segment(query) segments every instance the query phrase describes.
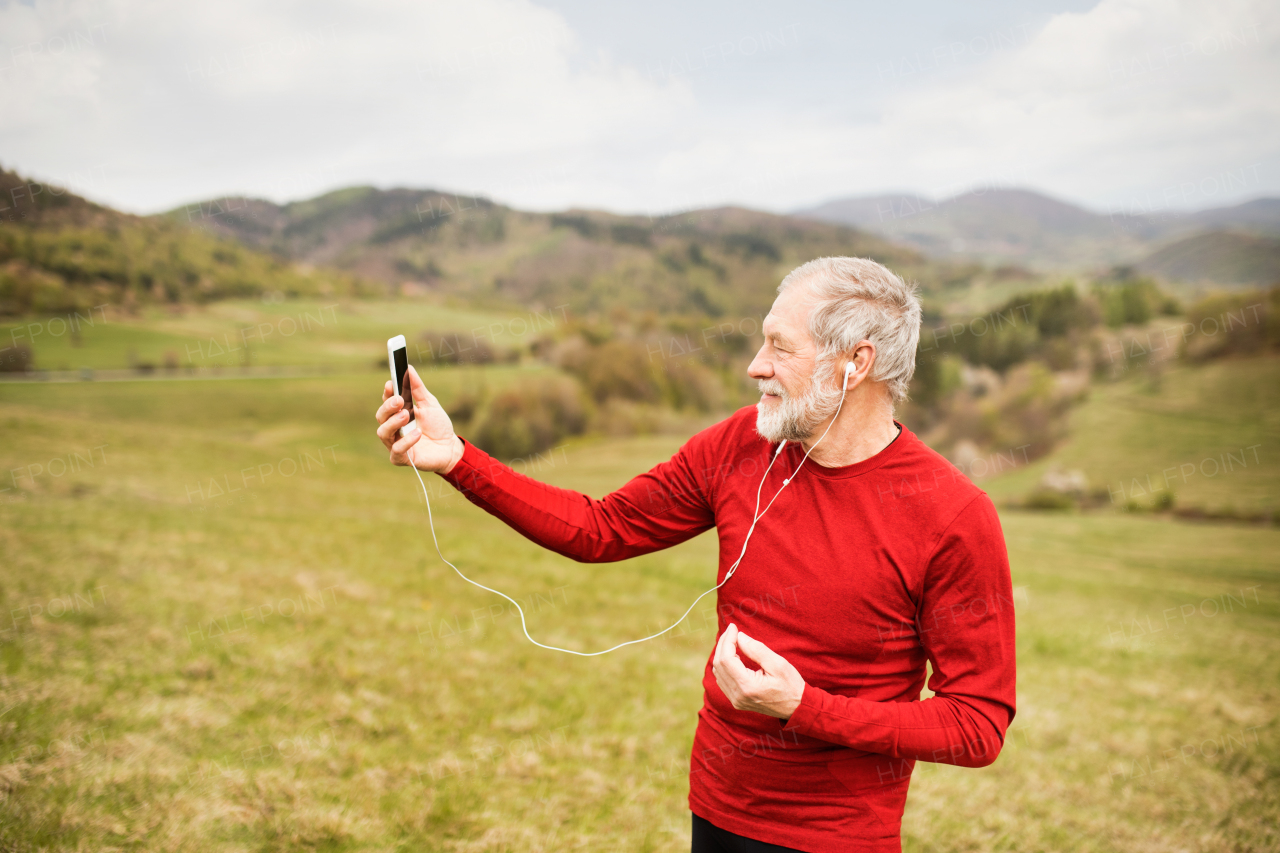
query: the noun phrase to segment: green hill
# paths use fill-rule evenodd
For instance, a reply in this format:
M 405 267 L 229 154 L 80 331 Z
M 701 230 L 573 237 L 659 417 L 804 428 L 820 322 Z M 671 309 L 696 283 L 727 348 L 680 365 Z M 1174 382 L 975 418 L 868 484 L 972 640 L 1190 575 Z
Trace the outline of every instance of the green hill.
M 918 282 L 932 298 L 966 301 L 971 285 L 1003 293 L 1003 278 L 974 264 L 930 261 L 918 252 L 852 228 L 736 208 L 702 210 L 661 217 L 623 216 L 597 211 L 523 212 L 485 200 L 429 190 L 350 188 L 286 205 L 245 198 L 224 198 L 190 204 L 156 217 L 137 217 L 97 205 L 64 190 L 31 182 L 14 172 L 0 171 L 0 197 L 14 199 L 0 234 L 0 316 L 51 315 L 113 303 L 133 312 L 144 306 L 185 304 L 268 295 L 318 298 L 349 295 L 449 299 L 480 308 L 543 311 L 555 308 L 617 320 L 619 310 L 645 324 L 678 316 L 699 321 L 760 316 L 768 308 L 780 278 L 795 265 L 821 255 L 844 254 L 876 258 Z
M 1172 281 L 1234 285 L 1243 284 L 1268 285 L 1280 281 L 1280 239 L 1231 231 L 1213 231 L 1175 241 L 1151 254 L 1137 265 L 1140 270 Z
M 0 197 L 10 201 L 7 217 L 0 228 L 0 316 L 86 312 L 97 306 L 111 304 L 132 308 L 145 303 L 197 303 L 274 291 L 288 296 L 353 294 L 362 292 L 362 285 L 350 275 L 303 267 L 165 219 L 132 216 L 97 205 L 56 187 L 34 183 L 13 172 L 0 170 Z
M 1118 382 L 1094 384 L 1088 400 L 1069 415 L 1069 437 L 1045 458 L 981 485 L 998 500 L 1017 500 L 1035 490 L 1048 471 L 1080 471 L 1102 505 L 1121 509 L 1131 501 L 1144 509 L 1159 505 L 1171 492 L 1174 507 L 1246 511 L 1277 510 L 1280 478 L 1274 459 L 1280 436 L 1280 358 L 1273 355 L 1250 358 L 1227 358 L 1200 365 L 1179 364 L 1162 373 L 1138 372 Z
M 546 214 L 519 211 L 484 199 L 423 190 L 354 187 L 282 206 L 256 199 L 221 199 L 188 205 L 165 214 L 168 221 L 192 226 L 293 261 L 326 265 L 387 284 L 390 292 L 408 295 L 446 294 L 489 305 L 540 307 L 567 305 L 575 313 L 606 312 L 616 308 L 667 315 L 715 317 L 761 314 L 771 302 L 779 279 L 792 267 L 819 255 L 842 254 L 873 257 L 918 280 L 931 292 L 969 281 L 980 269 L 928 261 L 916 251 L 848 227 L 735 208 L 710 209 L 656 218 L 577 210 Z

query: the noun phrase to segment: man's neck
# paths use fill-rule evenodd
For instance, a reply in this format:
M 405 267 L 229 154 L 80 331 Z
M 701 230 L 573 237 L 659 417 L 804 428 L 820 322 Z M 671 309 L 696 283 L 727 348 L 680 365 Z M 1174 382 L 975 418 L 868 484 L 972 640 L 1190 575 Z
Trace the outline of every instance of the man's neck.
M 871 395 L 851 391 L 846 398 L 837 420 L 826 437 L 821 438 L 830 423 L 829 419 L 821 423 L 809 438 L 801 442 L 807 452 L 821 439 L 809 458 L 818 464 L 828 468 L 845 467 L 869 459 L 889 446 L 898 435 L 900 428 L 894 423 L 892 406 L 880 394 Z M 873 390 L 860 388 L 858 392 Z

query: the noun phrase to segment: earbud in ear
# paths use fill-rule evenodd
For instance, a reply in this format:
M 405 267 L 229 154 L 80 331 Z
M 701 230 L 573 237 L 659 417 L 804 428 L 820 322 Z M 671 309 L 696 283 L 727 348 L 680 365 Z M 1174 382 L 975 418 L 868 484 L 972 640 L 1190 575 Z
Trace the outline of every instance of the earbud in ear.
M 848 361 L 845 366 L 844 375 L 843 390 L 847 390 L 849 379 L 856 369 L 856 367 L 853 361 Z

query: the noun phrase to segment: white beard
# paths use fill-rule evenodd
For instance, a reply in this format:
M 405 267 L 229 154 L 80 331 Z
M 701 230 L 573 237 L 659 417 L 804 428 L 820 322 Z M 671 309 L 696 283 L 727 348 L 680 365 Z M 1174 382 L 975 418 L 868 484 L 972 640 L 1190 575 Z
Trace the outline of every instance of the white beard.
M 811 438 L 820 424 L 835 413 L 843 396 L 843 390 L 839 388 L 824 389 L 811 377 L 809 386 L 801 396 L 789 395 L 777 380 L 759 380 L 758 387 L 762 394 L 772 394 L 780 396 L 780 401 L 765 404 L 764 400 L 757 404 L 757 432 L 770 444 L 782 441 L 801 441 Z M 815 369 L 815 374 L 823 371 Z

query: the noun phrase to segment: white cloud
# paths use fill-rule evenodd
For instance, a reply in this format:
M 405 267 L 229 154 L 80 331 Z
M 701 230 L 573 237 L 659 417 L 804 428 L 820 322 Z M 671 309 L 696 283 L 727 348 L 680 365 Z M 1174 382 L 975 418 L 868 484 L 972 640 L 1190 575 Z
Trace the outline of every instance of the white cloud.
M 7 122 L 0 134 L 6 165 L 32 165 L 43 176 L 56 179 L 101 164 L 102 186 L 84 189 L 135 208 L 160 208 L 185 198 L 239 191 L 297 196 L 348 183 L 378 181 L 482 190 L 509 184 L 531 185 L 584 153 L 619 145 L 690 115 L 693 97 L 680 81 L 654 82 L 601 57 L 583 69 L 570 64 L 579 47 L 562 17 L 523 0 L 474 0 L 465 4 L 373 0 L 357 5 L 263 4 L 240 0 L 209 4 L 167 4 L 119 0 L 111 4 L 12 5 L 0 10 L 0 32 L 17 34 L 0 49 L 5 59 L 21 44 L 44 44 L 59 33 L 98 26 L 99 39 L 74 55 L 15 56 L 0 94 L 0 112 L 21 119 Z
M 1094 204 L 1131 204 L 1134 198 L 1250 167 L 1252 183 L 1236 196 L 1280 191 L 1280 104 L 1270 92 L 1280 75 L 1280 7 L 1265 0 L 1104 0 L 1087 12 L 1057 15 L 987 55 L 975 39 L 960 61 L 934 73 L 900 73 L 909 62 L 877 64 L 894 72 L 844 82 L 852 103 L 815 101 L 818 93 L 758 84 L 783 64 L 803 76 L 809 51 L 825 49 L 811 21 L 795 28 L 796 45 L 763 58 L 747 58 L 701 77 L 652 75 L 587 50 L 564 17 L 525 0 L 475 0 L 467 3 L 333 0 L 175 4 L 136 0 L 67 0 L 0 7 L 0 155 L 5 165 L 69 184 L 131 210 L 155 210 L 202 197 L 240 192 L 290 199 L 353 183 L 423 186 L 486 193 L 518 205 L 546 208 L 573 204 L 627 210 L 663 210 L 734 201 L 779 210 L 843 194 L 904 189 L 939 195 L 991 181 L 1028 185 Z M 1175 193 L 1175 203 L 1212 204 L 1220 199 Z M 675 48 L 645 42 L 643 55 L 665 55 Z
M 680 176 L 753 172 L 784 161 L 800 169 L 785 200 L 793 204 L 852 193 L 911 188 L 937 197 L 986 182 L 1027 185 L 1103 205 L 1230 170 L 1270 163 L 1239 196 L 1280 189 L 1275 157 L 1280 147 L 1280 104 L 1272 90 L 1280 75 L 1280 7 L 1264 0 L 1194 0 L 1182 4 L 1157 0 L 1105 0 L 1087 13 L 1058 15 L 1018 49 L 999 52 L 959 73 L 922 78 L 917 86 L 886 102 L 873 120 L 840 126 L 799 116 L 749 135 L 726 157 L 727 136 L 709 133 L 693 145 L 667 154 L 658 173 Z M 1186 204 L 1212 204 L 1220 200 L 1202 195 Z
M 1169 181 L 1274 155 L 1274 136 L 1263 129 L 1277 127 L 1280 105 L 1266 90 L 1280 76 L 1276 50 L 1279 35 L 1275 4 L 1216 0 L 1175 4 L 1153 0 L 1106 0 L 1087 14 L 1058 16 L 1020 52 L 995 58 L 969 80 L 916 95 L 882 118 L 886 135 L 903 143 L 912 166 L 929 176 L 926 184 L 947 179 L 930 173 L 929 147 L 909 144 L 925 128 L 918 118 L 931 115 L 957 135 L 948 148 L 995 173 L 999 163 L 1021 164 L 1032 181 L 1064 193 L 1096 199 L 1113 197 L 1131 187 Z

